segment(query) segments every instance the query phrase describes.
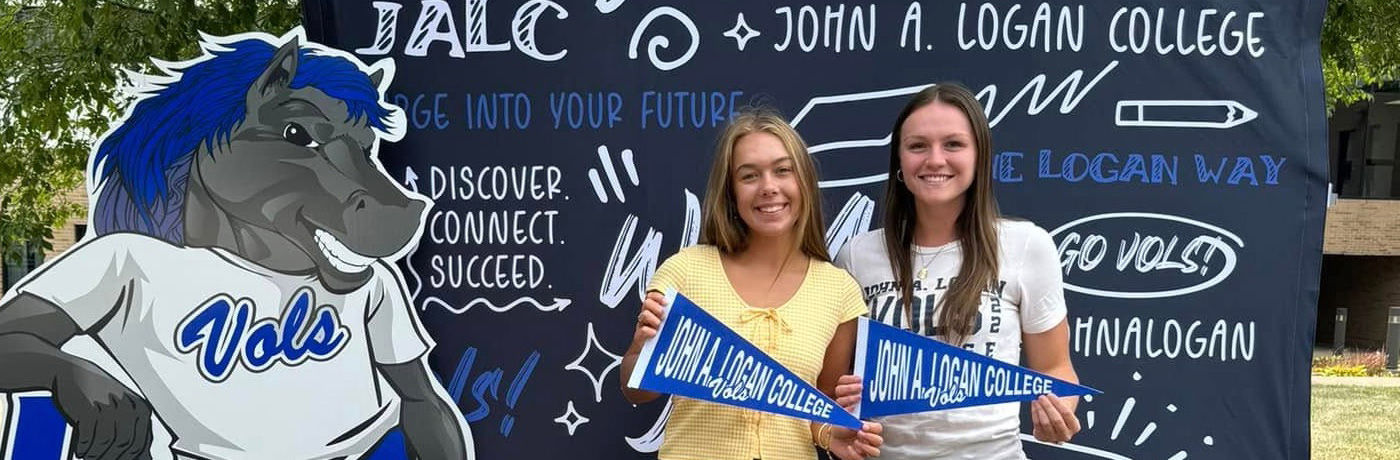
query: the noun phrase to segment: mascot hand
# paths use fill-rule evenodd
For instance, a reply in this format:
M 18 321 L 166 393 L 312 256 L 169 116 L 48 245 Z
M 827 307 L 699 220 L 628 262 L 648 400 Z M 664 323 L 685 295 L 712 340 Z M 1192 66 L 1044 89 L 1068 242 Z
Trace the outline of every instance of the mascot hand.
M 54 388 L 54 400 L 59 409 L 73 426 L 75 434 L 72 450 L 75 457 L 86 460 L 150 459 L 149 447 L 152 441 L 151 422 L 151 408 L 145 400 L 105 372 L 90 363 L 78 363 L 69 374 L 57 377 Z

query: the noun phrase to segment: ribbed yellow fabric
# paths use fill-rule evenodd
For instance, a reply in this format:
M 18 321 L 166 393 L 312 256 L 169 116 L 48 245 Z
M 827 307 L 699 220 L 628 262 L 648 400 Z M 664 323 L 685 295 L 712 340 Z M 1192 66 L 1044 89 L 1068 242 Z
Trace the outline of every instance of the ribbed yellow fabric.
M 759 308 L 746 305 L 725 276 L 718 251 L 714 246 L 700 245 L 685 248 L 662 264 L 649 282 L 649 289 L 665 292 L 669 288 L 674 288 L 750 342 L 755 344 L 802 379 L 815 386 L 827 347 L 839 325 L 866 314 L 867 309 L 857 284 L 846 272 L 828 263 L 812 261 L 800 289 L 784 304 L 775 308 Z M 712 460 L 716 459 L 811 460 L 816 456 L 808 421 L 674 396 L 673 409 L 667 424 L 659 458 L 665 460 Z

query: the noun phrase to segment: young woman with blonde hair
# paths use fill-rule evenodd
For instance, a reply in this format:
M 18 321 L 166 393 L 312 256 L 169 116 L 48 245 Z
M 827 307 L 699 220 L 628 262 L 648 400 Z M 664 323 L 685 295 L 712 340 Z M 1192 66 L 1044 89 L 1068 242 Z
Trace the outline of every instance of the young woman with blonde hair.
M 733 118 L 721 136 L 710 173 L 703 206 L 700 244 L 682 250 L 665 261 L 653 276 L 635 328 L 632 344 L 623 359 L 621 381 L 628 381 L 643 343 L 656 334 L 663 315 L 663 291 L 674 288 L 786 367 L 830 396 L 839 377 L 850 371 L 857 319 L 867 311 L 855 281 L 846 273 L 832 265 L 824 241 L 817 173 L 802 138 L 779 116 L 766 112 L 745 112 Z M 879 424 L 867 423 L 861 432 L 689 398 L 676 397 L 659 454 L 660 459 L 712 459 L 813 460 L 819 447 L 848 460 L 879 454 Z M 627 400 L 637 405 L 657 399 L 660 394 L 622 387 Z

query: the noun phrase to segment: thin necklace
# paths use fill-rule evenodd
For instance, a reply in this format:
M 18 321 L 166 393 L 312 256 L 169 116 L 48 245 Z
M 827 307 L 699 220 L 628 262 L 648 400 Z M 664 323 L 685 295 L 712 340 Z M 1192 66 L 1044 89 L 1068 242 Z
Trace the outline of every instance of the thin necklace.
M 772 294 L 772 290 L 776 285 L 777 281 L 781 278 L 786 267 L 792 259 L 792 254 L 788 254 L 780 265 L 770 285 L 761 296 L 761 300 L 766 304 Z M 758 308 L 766 308 L 748 302 L 740 296 L 740 300 L 751 305 L 748 306 Z
M 769 303 L 768 301 L 773 289 L 776 285 L 777 282 L 782 276 L 787 264 L 791 259 L 791 254 L 789 254 L 780 265 L 772 281 L 763 296 L 765 303 Z
M 917 278 L 921 281 L 926 279 L 928 272 L 928 268 L 943 252 L 947 250 L 951 243 L 949 244 L 945 244 L 939 251 L 935 253 L 933 257 L 920 268 L 917 274 Z

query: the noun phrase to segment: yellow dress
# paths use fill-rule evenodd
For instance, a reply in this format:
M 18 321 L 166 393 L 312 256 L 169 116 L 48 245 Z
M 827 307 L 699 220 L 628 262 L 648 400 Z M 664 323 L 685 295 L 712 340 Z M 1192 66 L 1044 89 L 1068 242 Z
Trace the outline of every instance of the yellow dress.
M 812 260 L 799 290 L 785 303 L 775 308 L 748 307 L 729 282 L 722 267 L 719 251 L 713 246 L 699 245 L 685 248 L 661 264 L 649 284 L 649 290 L 664 291 L 674 288 L 744 338 L 753 343 L 815 388 L 827 347 L 839 325 L 864 315 L 868 311 L 856 282 L 844 271 L 829 263 Z M 673 396 L 673 409 L 667 423 L 659 458 L 665 460 L 760 459 L 765 460 L 811 460 L 816 456 L 808 421 L 682 397 Z

